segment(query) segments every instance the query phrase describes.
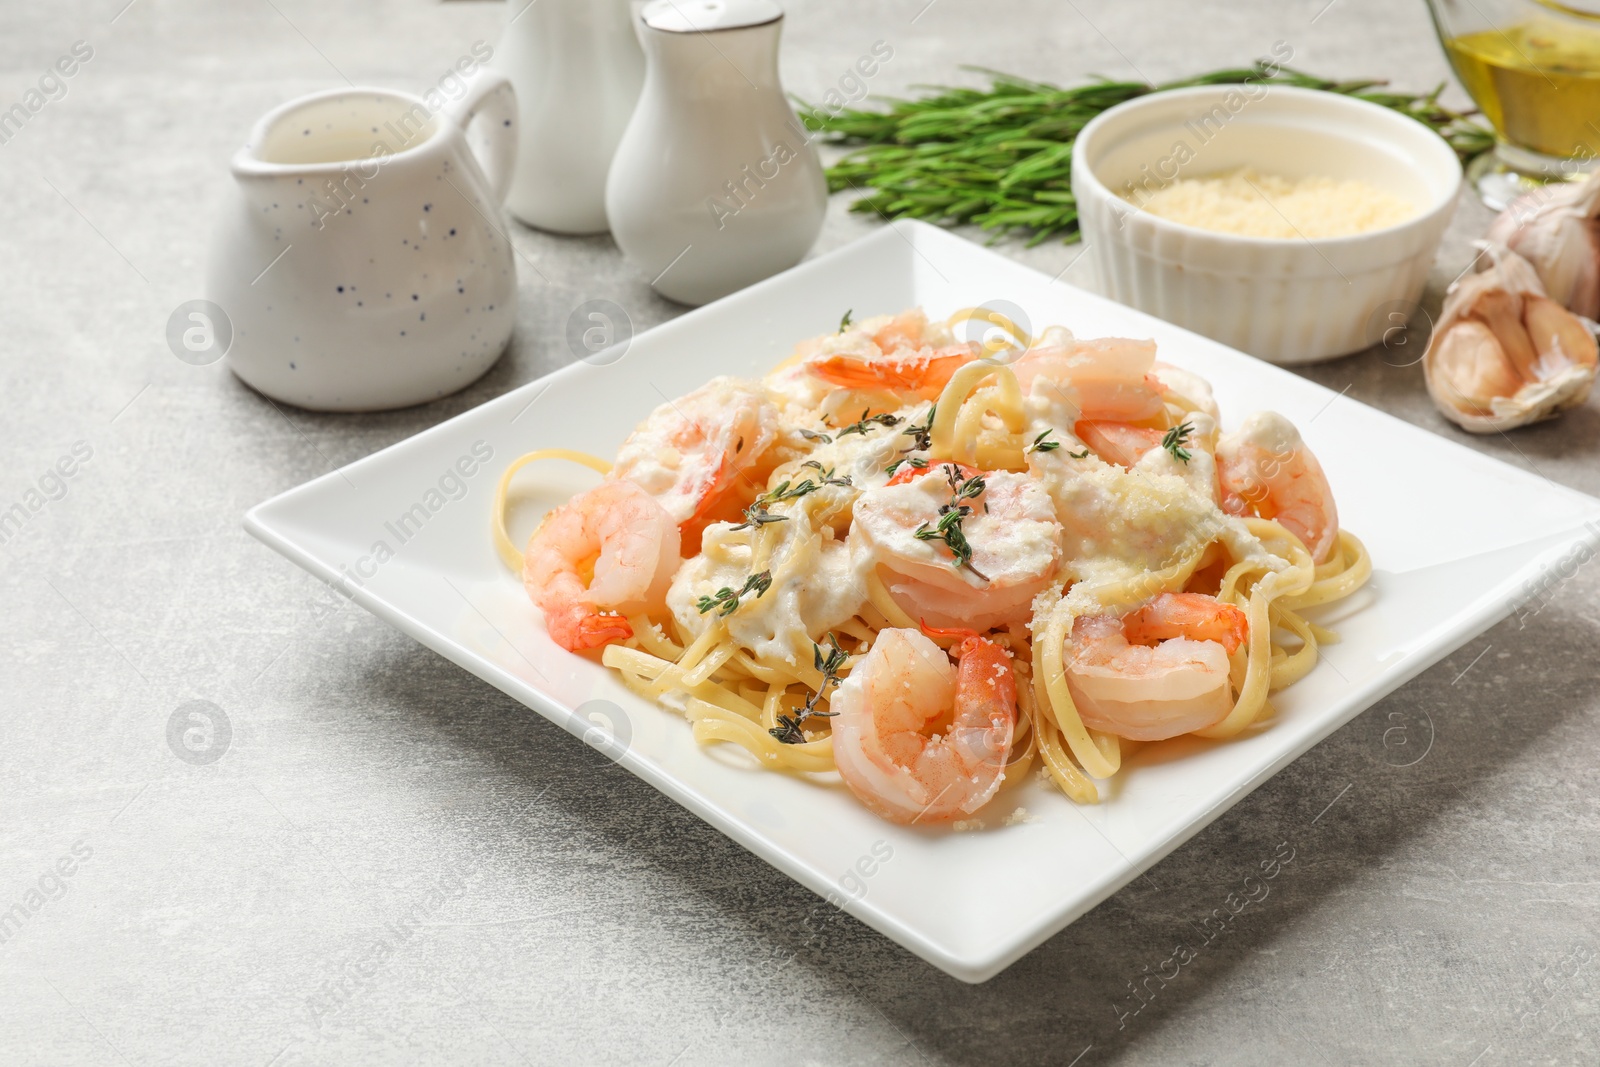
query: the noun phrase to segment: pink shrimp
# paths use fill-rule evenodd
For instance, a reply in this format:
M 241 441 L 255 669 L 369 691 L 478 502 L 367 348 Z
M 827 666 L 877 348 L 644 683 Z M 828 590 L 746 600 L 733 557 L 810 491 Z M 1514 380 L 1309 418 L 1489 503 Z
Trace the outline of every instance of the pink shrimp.
M 952 341 L 947 331 L 930 331 L 924 312 L 915 308 L 888 319 L 871 319 L 839 336 L 818 339 L 805 361 L 808 373 L 831 386 L 867 394 L 882 394 L 892 406 L 900 406 L 916 398 L 935 399 L 958 369 L 980 355 L 977 345 Z
M 1000 787 L 1012 745 L 1017 713 L 1016 682 L 1005 650 L 971 630 L 930 631 L 960 638 L 952 652 L 960 664 L 953 668 L 945 652 L 924 634 L 911 629 L 885 629 L 833 696 L 833 752 L 842 779 L 855 796 L 880 817 L 902 824 L 935 824 L 970 816 L 989 801 Z
M 958 369 L 977 357 L 970 345 L 960 344 L 935 348 L 901 349 L 874 359 L 862 359 L 838 353 L 824 357 L 808 365 L 812 374 L 837 387 L 859 390 L 887 391 L 901 398 L 936 399 Z
M 531 598 L 544 614 L 549 636 L 562 647 L 575 653 L 631 637 L 633 632 L 624 615 L 663 607 L 669 583 L 679 562 L 680 535 L 675 521 L 655 498 L 629 480 L 610 478 L 550 512 L 531 537 L 524 558 L 523 581 Z
M 863 492 L 855 501 L 848 539 L 854 560 L 876 567 L 892 599 L 913 617 L 925 617 L 940 626 L 963 625 L 986 628 L 1024 622 L 1031 616 L 1031 600 L 1054 581 L 1062 560 L 1061 526 L 1048 493 L 1038 481 L 1024 474 L 1004 471 L 984 473 L 967 466 L 945 462 L 919 469 L 902 467 L 888 485 Z M 952 508 L 962 513 L 955 542 L 971 552 L 963 565 L 950 542 L 936 533 L 949 527 Z M 958 487 L 980 493 L 954 500 Z
M 1165 593 L 1157 596 L 1150 603 L 1122 617 L 1124 635 L 1131 644 L 1152 645 L 1175 638 L 1210 641 L 1222 644 L 1226 653 L 1230 656 L 1248 637 L 1247 617 L 1242 610 L 1208 595 L 1193 593 Z
M 1248 622 L 1241 609 L 1198 593 L 1161 594 L 1141 608 L 1120 617 L 1112 615 L 1078 617 L 1067 646 L 1066 681 L 1082 722 L 1092 729 L 1134 740 L 1159 740 L 1207 728 L 1222 720 L 1233 707 L 1229 657 L 1248 637 Z
M 718 377 L 691 393 L 658 406 L 622 443 L 613 475 L 635 482 L 654 496 L 681 527 L 684 543 L 692 551 L 697 551 L 702 530 L 712 522 L 732 519 L 761 491 L 770 468 L 768 452 L 775 441 L 778 412 L 759 385 L 727 377 Z
M 1216 452 L 1222 507 L 1228 514 L 1275 520 L 1301 540 L 1316 562 L 1326 562 L 1332 556 L 1339 528 L 1336 505 L 1323 469 L 1291 422 L 1274 412 L 1259 412 L 1249 417 L 1238 431 L 1221 436 Z
M 1133 467 L 1145 453 L 1160 447 L 1164 435 L 1163 431 L 1107 420 L 1078 420 L 1072 432 L 1103 460 L 1129 468 Z
M 1155 342 L 1120 338 L 1106 338 L 1030 348 L 1012 366 L 1024 393 L 1031 390 L 1035 381 L 1043 378 L 1074 400 L 1081 418 L 1135 423 L 1154 418 L 1164 412 L 1166 387 L 1154 373 Z

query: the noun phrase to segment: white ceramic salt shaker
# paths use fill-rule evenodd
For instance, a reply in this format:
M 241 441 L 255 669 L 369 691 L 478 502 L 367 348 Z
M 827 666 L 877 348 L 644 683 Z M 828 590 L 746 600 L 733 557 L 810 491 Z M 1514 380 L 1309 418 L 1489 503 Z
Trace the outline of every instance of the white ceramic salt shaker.
M 519 149 L 507 206 L 513 215 L 529 225 L 559 233 L 586 234 L 606 232 L 605 183 L 612 157 L 637 100 L 644 77 L 644 58 L 635 34 L 628 0 L 509 0 L 507 21 L 494 64 L 514 85 L 520 113 Z
M 778 50 L 784 12 L 773 0 L 655 0 L 640 9 L 638 29 L 648 63 L 644 89 L 613 160 L 606 188 L 607 212 L 616 241 L 627 257 L 647 273 L 658 293 L 682 303 L 701 305 L 797 264 L 814 243 L 825 215 L 827 192 L 823 170 L 805 130 L 786 99 L 779 77 Z

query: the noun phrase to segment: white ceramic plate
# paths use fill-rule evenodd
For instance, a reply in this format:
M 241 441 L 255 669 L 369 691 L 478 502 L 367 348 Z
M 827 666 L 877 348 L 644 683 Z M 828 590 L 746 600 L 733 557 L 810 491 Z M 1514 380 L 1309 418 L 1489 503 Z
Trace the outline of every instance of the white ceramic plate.
M 1323 737 L 1511 611 L 1579 544 L 1593 545 L 1600 530 L 1600 502 L 1468 450 L 1195 334 L 1060 283 L 934 227 L 899 224 L 643 334 L 611 365 L 576 364 L 252 509 L 247 530 L 319 578 L 340 583 L 363 607 L 591 743 L 611 729 L 622 765 L 813 891 L 844 899 L 844 909 L 940 968 L 970 983 L 991 977 L 1146 869 Z M 757 375 L 788 353 L 796 341 L 833 328 L 847 307 L 859 317 L 921 305 L 934 315 L 997 299 L 1020 305 L 1035 327 L 1064 322 L 1080 336 L 1124 335 L 1156 338 L 1161 358 L 1198 371 L 1213 383 L 1227 426 L 1260 407 L 1277 409 L 1299 425 L 1337 491 L 1342 523 L 1366 541 L 1376 564 L 1370 588 L 1325 616 L 1345 636 L 1311 675 L 1277 697 L 1278 720 L 1255 736 L 1214 744 L 1182 739 L 1135 754 L 1102 805 L 1079 808 L 1035 780 L 1008 794 L 981 833 L 909 830 L 880 822 L 840 788 L 754 770 L 738 749 L 697 747 L 681 717 L 633 697 L 606 670 L 554 647 L 535 618 L 519 581 L 501 566 L 487 534 L 493 485 L 506 461 L 534 447 L 567 446 L 609 456 L 636 422 L 659 403 L 722 373 Z M 588 472 L 547 463 L 518 476 L 542 488 L 515 521 L 524 537 L 536 514 L 592 480 Z M 1030 817 L 1007 826 L 1005 815 L 1020 802 Z

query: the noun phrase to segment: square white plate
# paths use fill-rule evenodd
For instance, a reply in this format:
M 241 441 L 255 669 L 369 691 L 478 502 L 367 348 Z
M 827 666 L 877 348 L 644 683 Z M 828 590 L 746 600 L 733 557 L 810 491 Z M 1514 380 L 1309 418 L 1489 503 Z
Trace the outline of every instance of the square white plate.
M 902 223 L 637 336 L 623 357 L 607 366 L 577 363 L 250 510 L 244 521 L 250 533 L 391 624 L 576 734 L 594 737 L 596 700 L 611 702 L 621 764 L 805 886 L 843 899 L 847 911 L 953 976 L 974 983 L 991 977 L 1146 869 L 1322 738 L 1509 612 L 1573 547 L 1598 540 L 1600 502 L 1493 460 L 1187 331 L 1063 284 L 931 226 Z M 1213 383 L 1227 426 L 1259 407 L 1277 409 L 1298 425 L 1329 473 L 1344 525 L 1367 542 L 1376 565 L 1371 587 L 1326 617 L 1344 636 L 1311 675 L 1277 697 L 1278 720 L 1255 735 L 1216 745 L 1182 740 L 1135 754 L 1104 804 L 1079 808 L 1035 780 L 1006 796 L 1028 808 L 1027 822 L 986 813 L 987 830 L 963 833 L 911 830 L 879 822 L 840 788 L 756 770 L 738 749 L 697 747 L 684 719 L 631 695 L 603 668 L 554 647 L 490 544 L 489 515 L 494 483 L 505 463 L 527 450 L 560 445 L 610 456 L 633 425 L 666 397 L 681 395 L 717 374 L 760 375 L 803 338 L 833 329 L 845 308 L 862 317 L 922 304 L 933 316 L 996 299 L 1019 305 L 1036 328 L 1063 322 L 1079 336 L 1153 336 L 1163 359 L 1196 370 Z M 519 474 L 519 485 L 547 484 L 538 507 L 548 507 L 593 479 L 585 472 L 546 463 Z M 513 534 L 526 537 L 532 514 L 522 513 Z

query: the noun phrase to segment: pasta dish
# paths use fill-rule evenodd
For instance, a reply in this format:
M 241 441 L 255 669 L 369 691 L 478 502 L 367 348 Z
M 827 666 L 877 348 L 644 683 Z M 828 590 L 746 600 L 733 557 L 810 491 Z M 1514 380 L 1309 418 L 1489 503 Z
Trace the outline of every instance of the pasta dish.
M 1369 578 L 1372 563 L 1360 541 L 1340 527 L 1328 479 L 1294 426 L 1275 412 L 1253 413 L 1225 432 L 1208 382 L 1157 357 L 1151 340 L 1077 338 L 1058 325 L 1033 338 L 995 312 L 972 308 L 936 322 L 917 309 L 851 323 L 804 343 L 761 381 L 719 377 L 649 413 L 610 460 L 560 448 L 528 453 L 507 467 L 496 494 L 493 535 L 502 558 L 520 575 L 552 641 L 611 667 L 630 690 L 686 716 L 698 742 L 740 745 L 764 768 L 803 775 L 833 772 L 865 807 L 894 823 L 968 823 L 1006 787 L 1039 772 L 1075 802 L 1094 803 L 1134 746 L 1187 734 L 1226 739 L 1271 720 L 1271 694 L 1306 676 L 1333 635 L 1303 613 L 1351 594 Z M 529 462 L 556 459 L 580 462 L 603 475 L 599 484 L 549 512 L 521 552 L 506 533 L 505 506 L 513 475 Z M 994 340 L 962 341 L 957 331 L 979 319 Z

